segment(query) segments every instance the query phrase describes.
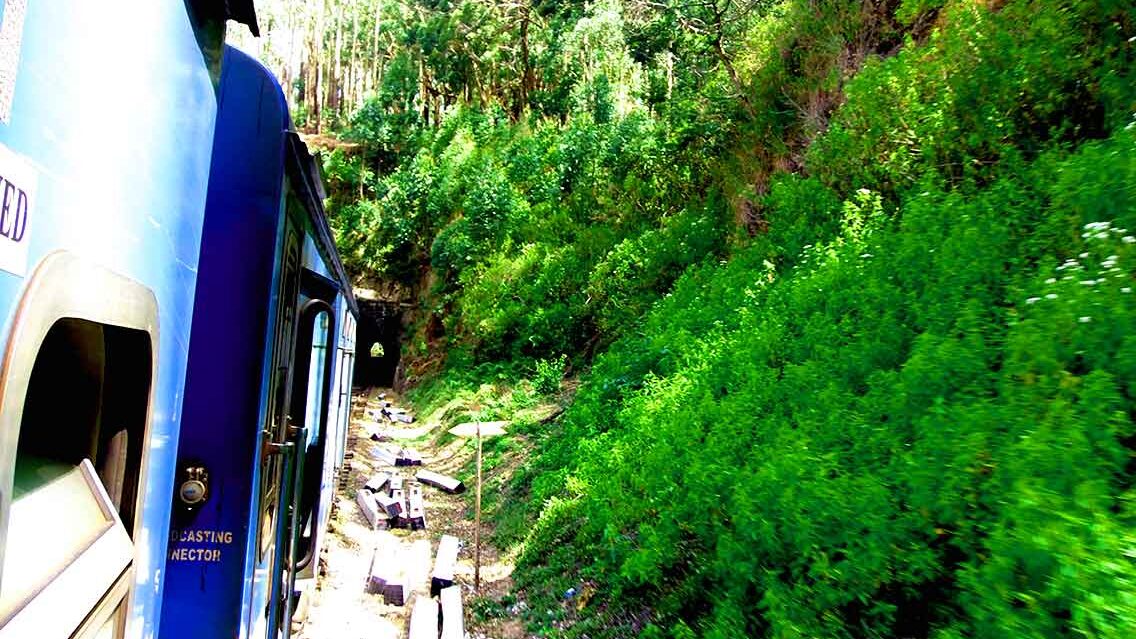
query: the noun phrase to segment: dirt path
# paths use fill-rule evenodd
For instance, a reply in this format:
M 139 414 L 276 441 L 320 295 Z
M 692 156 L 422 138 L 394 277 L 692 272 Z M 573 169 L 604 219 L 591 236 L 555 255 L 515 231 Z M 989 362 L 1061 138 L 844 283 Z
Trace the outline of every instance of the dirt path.
M 482 627 L 471 612 L 474 602 L 474 530 L 472 500 L 465 495 L 450 495 L 430 486 L 423 486 L 427 525 L 425 530 L 373 531 L 355 501 L 356 491 L 378 471 L 398 472 L 410 480 L 418 467 L 394 468 L 376 460 L 372 452 L 380 446 L 413 448 L 422 454 L 424 468 L 456 477 L 470 483 L 460 472 L 472 454 L 471 447 L 458 439 L 443 447 L 435 445 L 434 423 L 397 424 L 375 423 L 369 416 L 380 408 L 379 392 L 386 392 L 397 407 L 398 401 L 386 389 L 373 389 L 355 396 L 348 447 L 347 482 L 335 497 L 335 506 L 321 561 L 322 574 L 299 636 L 303 639 L 400 639 L 407 636 L 407 626 L 415 597 L 429 597 L 429 575 L 439 540 L 444 533 L 457 537 L 462 544 L 454 581 L 461 586 L 467 637 L 490 639 L 515 639 L 526 637 L 518 620 L 497 619 Z M 365 584 L 377 539 L 386 534 L 396 537 L 413 567 L 409 573 L 411 594 L 404 606 L 385 605 L 382 595 L 366 593 Z M 485 540 L 490 522 L 483 522 L 480 596 L 500 599 L 511 587 L 512 564 Z M 370 435 L 378 430 L 397 443 L 371 441 Z

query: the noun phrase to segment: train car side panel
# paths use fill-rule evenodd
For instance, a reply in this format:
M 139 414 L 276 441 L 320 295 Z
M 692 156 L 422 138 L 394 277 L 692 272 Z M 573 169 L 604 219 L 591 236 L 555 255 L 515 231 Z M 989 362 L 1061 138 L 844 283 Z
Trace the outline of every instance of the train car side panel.
M 10 98 L 10 111 L 0 129 L 0 176 L 0 262 L 0 336 L 6 353 L 5 400 L 15 406 L 1 416 L 0 491 L 10 496 L 16 467 L 31 464 L 73 466 L 88 456 L 103 483 L 120 453 L 131 476 L 108 494 L 124 521 L 133 546 L 128 601 L 129 637 L 153 637 L 164 578 L 164 553 L 178 429 L 216 101 L 212 81 L 183 1 L 138 0 L 114 3 L 10 2 L 4 3 L 0 33 L 7 43 L 0 65 L 13 72 L 0 89 L 0 104 Z M 38 349 L 40 344 L 16 343 L 13 330 L 44 343 L 26 365 L 41 372 L 22 370 L 16 347 Z M 48 430 L 48 403 L 54 400 L 58 411 L 53 424 L 66 423 L 68 429 Z M 90 447 L 66 445 L 68 433 L 93 439 Z M 86 390 L 47 380 L 73 376 Z M 121 440 L 111 438 L 111 427 L 129 423 Z M 132 38 L 113 36 L 133 23 Z M 0 527 L 8 526 L 5 502 Z M 19 390 L 7 382 L 25 378 Z M 54 445 L 48 432 L 66 444 Z M 21 550 L 4 546 L 5 555 Z
M 206 483 L 205 494 L 181 495 L 175 505 L 168 558 L 169 582 L 161 629 L 162 639 L 201 636 L 238 637 L 250 554 L 258 555 L 260 531 L 255 528 L 255 489 L 261 449 L 261 423 L 267 409 L 267 385 L 276 374 L 266 362 L 273 356 L 274 287 L 275 265 L 279 259 L 281 176 L 267 167 L 281 164 L 287 115 L 281 93 L 260 65 L 231 50 L 224 60 L 217 128 L 187 380 L 187 398 L 178 461 L 179 481 L 192 482 L 194 473 Z

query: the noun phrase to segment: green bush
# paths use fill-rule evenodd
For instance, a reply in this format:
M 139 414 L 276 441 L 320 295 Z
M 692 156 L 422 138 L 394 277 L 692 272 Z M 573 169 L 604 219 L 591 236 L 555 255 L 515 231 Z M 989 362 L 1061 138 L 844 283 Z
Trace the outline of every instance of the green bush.
M 562 354 L 557 358 L 550 360 L 538 360 L 535 365 L 535 372 L 533 378 L 533 385 L 536 391 L 543 394 L 551 394 L 559 391 L 561 382 L 564 377 L 567 366 L 567 356 Z
M 875 638 L 1129 637 L 1136 627 L 1133 483 L 1136 400 L 1136 267 L 1136 149 L 1133 6 L 1130 0 L 893 1 L 789 1 L 727 4 L 717 23 L 708 4 L 535 7 L 548 37 L 530 62 L 554 74 L 528 87 L 529 117 L 492 104 L 453 108 L 433 130 L 412 122 L 394 132 L 394 114 L 414 120 L 418 70 L 394 58 L 376 105 L 359 113 L 355 125 L 380 144 L 379 159 L 398 156 L 365 201 L 340 208 L 334 225 L 347 262 L 421 284 L 425 307 L 445 319 L 429 347 L 448 349 L 448 369 L 419 392 L 428 404 L 456 395 L 504 416 L 558 394 L 568 360 L 585 373 L 561 420 L 518 426 L 536 449 L 492 507 L 505 510 L 503 541 L 519 544 L 518 586 L 552 616 L 531 620 L 533 632 L 566 637 L 794 637 Z M 583 583 L 596 590 L 591 604 L 576 611 L 559 600 L 564 587 Z M 334 180 L 351 183 L 355 166 L 336 157 Z M 499 398 L 502 383 L 524 389 Z M 633 101 L 649 95 L 650 112 Z
M 839 231 L 829 241 L 808 248 L 782 277 L 757 265 L 767 249 L 761 243 L 725 265 L 690 271 L 645 319 L 641 334 L 624 338 L 598 359 L 559 432 L 534 464 L 582 487 L 578 509 L 587 513 L 566 552 L 563 538 L 526 543 L 521 581 L 568 567 L 601 584 L 607 603 L 625 610 L 649 604 L 658 625 L 695 622 L 703 636 L 1038 636 L 1127 636 L 1136 621 L 1135 559 L 1122 550 L 1131 544 L 1131 498 L 1133 343 L 1135 238 L 1115 221 L 1069 216 L 1068 180 L 1093 166 L 1096 184 L 1120 204 L 1111 219 L 1129 218 L 1136 187 L 1129 177 L 1136 135 L 1129 130 L 1075 155 L 1050 154 L 971 195 L 932 189 L 902 200 L 897 224 L 886 221 L 879 197 L 864 192 L 845 204 Z M 1053 234 L 1060 219 L 1063 244 L 1036 243 L 1031 233 L 1043 227 Z M 784 200 L 810 209 L 808 198 Z
M 1132 8 L 1125 2 L 1053 2 L 1034 0 L 1006 2 L 997 12 L 973 3 L 948 3 L 925 47 L 909 45 L 892 58 L 870 60 L 845 89 L 845 102 L 832 119 L 829 129 L 809 150 L 808 167 L 825 182 L 843 192 L 862 187 L 888 192 L 918 187 L 927 172 L 950 184 L 989 180 L 1002 159 L 1022 154 L 1032 157 L 1052 143 L 1103 136 L 1127 120 L 1136 95 L 1130 65 L 1132 53 L 1117 19 Z

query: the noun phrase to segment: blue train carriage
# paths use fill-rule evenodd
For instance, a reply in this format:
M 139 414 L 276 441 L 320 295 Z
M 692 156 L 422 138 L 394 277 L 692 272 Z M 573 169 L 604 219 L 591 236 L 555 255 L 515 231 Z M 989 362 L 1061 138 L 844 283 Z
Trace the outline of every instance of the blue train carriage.
M 350 387 L 357 308 L 322 211 L 322 188 L 314 161 L 291 126 L 284 97 L 275 78 L 255 60 L 231 47 L 225 53 L 189 356 L 183 423 L 178 446 L 178 498 L 174 504 L 166 566 L 168 575 L 159 636 L 165 639 L 212 637 L 288 637 L 298 582 L 314 575 L 350 409 Z
M 153 637 L 162 593 L 175 457 L 217 101 L 215 86 L 226 17 L 225 3 L 172 0 L 126 0 L 115 2 L 5 0 L 0 11 L 0 348 L 4 349 L 0 378 L 0 638 Z M 230 9 L 251 12 L 250 2 L 229 1 Z

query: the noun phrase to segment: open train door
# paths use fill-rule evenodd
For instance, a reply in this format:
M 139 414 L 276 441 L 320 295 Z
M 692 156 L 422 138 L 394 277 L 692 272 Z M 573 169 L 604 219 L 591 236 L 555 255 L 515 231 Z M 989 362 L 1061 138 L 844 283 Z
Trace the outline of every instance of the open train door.
M 287 516 L 281 519 L 281 559 L 273 581 L 275 591 L 272 600 L 276 604 L 269 637 L 288 637 L 295 608 L 294 588 L 297 574 L 314 560 L 315 536 L 318 532 L 320 490 L 326 442 L 327 399 L 332 368 L 334 313 L 331 303 L 334 299 L 334 289 L 327 289 L 315 274 L 305 271 L 302 285 L 290 392 L 288 420 L 293 449 L 286 479 L 287 490 L 280 495 L 286 502 Z

